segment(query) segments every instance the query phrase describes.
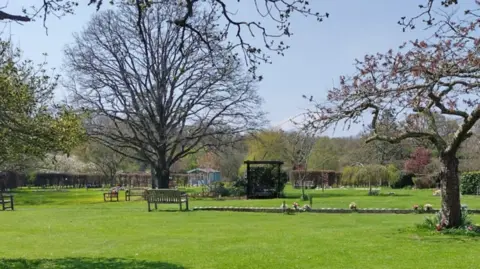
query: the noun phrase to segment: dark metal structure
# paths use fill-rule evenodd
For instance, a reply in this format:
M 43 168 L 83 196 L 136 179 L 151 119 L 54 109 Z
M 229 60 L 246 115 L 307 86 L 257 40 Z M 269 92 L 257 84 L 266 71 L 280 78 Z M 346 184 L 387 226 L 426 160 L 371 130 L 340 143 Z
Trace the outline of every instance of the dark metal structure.
M 284 163 L 283 161 L 276 161 L 272 160 L 266 161 L 252 161 L 248 160 L 243 162 L 247 167 L 246 172 L 247 184 L 246 189 L 247 199 L 254 198 L 274 198 L 279 197 L 282 190 L 279 189 L 280 185 L 281 167 Z M 274 181 L 276 185 L 272 186 L 268 186 L 258 185 L 257 180 L 252 177 L 252 166 L 256 165 L 271 165 L 276 166 L 276 177 Z

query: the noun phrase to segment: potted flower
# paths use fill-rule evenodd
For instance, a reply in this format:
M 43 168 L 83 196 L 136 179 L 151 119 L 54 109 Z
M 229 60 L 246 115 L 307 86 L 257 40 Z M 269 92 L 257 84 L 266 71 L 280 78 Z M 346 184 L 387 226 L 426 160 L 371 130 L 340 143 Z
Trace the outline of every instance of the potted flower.
M 311 211 L 311 207 L 307 204 L 306 203 L 303 207 L 303 211 Z
M 413 204 L 413 209 L 416 211 L 418 211 L 419 207 L 418 203 L 417 205 L 416 203 L 414 206 Z
M 299 209 L 299 204 L 296 202 L 293 203 L 293 207 L 297 212 Z
M 426 211 L 430 211 L 433 210 L 433 206 L 430 204 L 425 204 L 424 207 L 425 212 Z
M 351 202 L 349 205 L 349 208 L 352 210 L 356 210 L 357 208 L 357 206 L 355 202 Z

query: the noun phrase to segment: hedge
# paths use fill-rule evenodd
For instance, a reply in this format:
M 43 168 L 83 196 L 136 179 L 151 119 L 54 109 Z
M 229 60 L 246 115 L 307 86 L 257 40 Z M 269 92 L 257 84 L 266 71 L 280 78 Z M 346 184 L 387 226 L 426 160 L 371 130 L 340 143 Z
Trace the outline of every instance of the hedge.
M 465 194 L 468 195 L 477 194 L 477 190 L 480 186 L 480 171 L 473 171 L 475 172 L 470 172 L 462 173 L 460 180 L 461 184 L 461 193 L 465 195 Z

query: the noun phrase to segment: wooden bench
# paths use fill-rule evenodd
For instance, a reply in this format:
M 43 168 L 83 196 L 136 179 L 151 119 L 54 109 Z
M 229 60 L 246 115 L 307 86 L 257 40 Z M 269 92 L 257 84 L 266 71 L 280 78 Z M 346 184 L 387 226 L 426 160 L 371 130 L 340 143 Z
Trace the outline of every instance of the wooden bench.
M 139 196 L 143 198 L 144 199 L 146 199 L 146 189 L 127 189 L 125 192 L 125 201 L 129 201 L 132 199 L 129 197 L 134 196 Z
M 0 193 L 0 203 L 2 206 L 2 210 L 4 211 L 8 209 L 9 209 L 13 211 L 14 209 L 14 200 L 13 195 L 9 194 L 6 194 Z
M 104 200 L 106 203 L 108 198 L 110 202 L 114 201 L 115 198 L 118 203 L 119 199 L 118 192 L 114 192 L 110 191 L 111 192 L 107 192 L 103 193 Z
M 189 209 L 188 200 L 188 196 L 186 193 L 179 190 L 167 189 L 155 189 L 153 190 L 146 190 L 146 198 L 148 206 L 148 211 L 151 212 L 151 204 L 154 204 L 155 209 L 158 209 L 156 204 L 179 204 L 180 210 L 182 210 L 182 203 L 185 203 L 187 211 Z

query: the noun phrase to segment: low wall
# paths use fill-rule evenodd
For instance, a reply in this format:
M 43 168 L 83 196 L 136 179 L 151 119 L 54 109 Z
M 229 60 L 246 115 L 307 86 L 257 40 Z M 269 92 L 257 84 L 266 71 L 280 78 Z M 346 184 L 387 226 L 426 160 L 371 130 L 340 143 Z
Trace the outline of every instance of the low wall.
M 418 211 L 411 209 L 401 209 L 379 208 L 368 208 L 353 210 L 348 209 L 330 208 L 320 208 L 318 209 L 312 209 L 308 211 L 300 211 L 298 212 L 313 213 L 359 213 L 382 214 L 431 214 L 436 213 L 440 210 Z M 193 210 L 202 211 L 222 211 L 245 212 L 252 212 L 275 213 L 281 213 L 285 212 L 282 208 L 264 207 L 231 207 L 227 206 L 221 207 L 212 206 L 210 207 L 194 207 Z M 480 214 L 480 210 L 476 209 L 477 210 L 468 210 L 469 213 L 474 214 Z

